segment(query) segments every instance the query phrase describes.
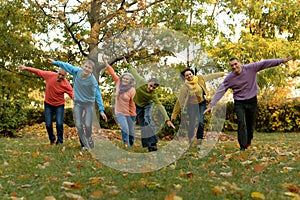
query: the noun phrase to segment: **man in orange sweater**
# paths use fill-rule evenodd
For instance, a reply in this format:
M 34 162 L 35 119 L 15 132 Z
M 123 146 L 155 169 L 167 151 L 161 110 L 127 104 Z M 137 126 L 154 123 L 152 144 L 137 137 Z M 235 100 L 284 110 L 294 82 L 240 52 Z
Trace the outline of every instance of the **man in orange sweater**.
M 63 143 L 63 136 L 64 128 L 63 130 L 64 116 L 64 107 L 65 101 L 64 94 L 66 93 L 73 99 L 74 95 L 73 90 L 69 82 L 65 78 L 67 72 L 60 68 L 58 72 L 45 71 L 34 68 L 23 66 L 25 65 L 20 65 L 19 68 L 21 70 L 26 70 L 35 74 L 41 77 L 46 80 L 46 87 L 44 103 L 44 109 L 45 115 L 46 127 L 51 145 L 55 144 Z M 55 134 L 54 136 L 52 122 L 54 113 L 56 117 L 56 121 L 57 141 Z

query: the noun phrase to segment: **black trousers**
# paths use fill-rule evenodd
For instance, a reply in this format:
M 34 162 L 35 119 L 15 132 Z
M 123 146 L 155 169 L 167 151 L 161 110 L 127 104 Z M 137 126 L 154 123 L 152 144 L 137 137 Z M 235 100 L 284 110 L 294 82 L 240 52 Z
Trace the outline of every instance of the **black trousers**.
M 246 149 L 248 145 L 250 145 L 253 138 L 253 135 L 255 124 L 257 109 L 257 98 L 255 95 L 255 97 L 245 100 L 234 100 L 234 109 L 237 116 L 238 130 L 238 141 L 241 149 Z

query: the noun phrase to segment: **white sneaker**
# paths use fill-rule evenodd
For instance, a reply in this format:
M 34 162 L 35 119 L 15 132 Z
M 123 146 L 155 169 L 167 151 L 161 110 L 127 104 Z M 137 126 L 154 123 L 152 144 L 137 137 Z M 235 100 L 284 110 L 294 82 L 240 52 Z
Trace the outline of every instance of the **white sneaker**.
M 82 151 L 88 151 L 88 147 L 82 147 Z
M 87 139 L 88 143 L 90 147 L 90 148 L 94 148 L 94 141 L 92 137 L 92 136 L 88 138 Z

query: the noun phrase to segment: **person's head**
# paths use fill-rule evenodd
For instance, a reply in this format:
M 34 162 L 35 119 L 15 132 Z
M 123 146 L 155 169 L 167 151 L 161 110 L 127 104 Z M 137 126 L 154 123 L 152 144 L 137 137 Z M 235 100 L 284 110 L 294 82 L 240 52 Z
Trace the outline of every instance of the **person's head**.
M 63 81 L 65 79 L 67 72 L 64 70 L 60 68 L 57 73 L 57 77 L 56 81 L 59 82 Z
M 192 81 L 194 76 L 194 71 L 192 69 L 188 68 L 184 69 L 184 70 L 180 72 L 182 78 L 183 78 L 188 81 Z
M 159 82 L 157 78 L 151 78 L 148 82 L 147 92 L 149 92 L 149 93 L 154 91 L 159 85 Z
M 124 86 L 131 85 L 133 88 L 135 80 L 132 74 L 130 73 L 124 73 L 124 74 L 120 76 L 120 80 L 123 86 L 124 84 Z
M 91 60 L 87 60 L 82 66 L 83 73 L 84 75 L 91 74 L 93 72 L 95 65 L 95 63 Z
M 229 62 L 229 63 L 231 67 L 232 72 L 234 72 L 236 74 L 240 74 L 242 71 L 241 65 L 239 59 L 235 57 L 234 57 L 230 59 Z

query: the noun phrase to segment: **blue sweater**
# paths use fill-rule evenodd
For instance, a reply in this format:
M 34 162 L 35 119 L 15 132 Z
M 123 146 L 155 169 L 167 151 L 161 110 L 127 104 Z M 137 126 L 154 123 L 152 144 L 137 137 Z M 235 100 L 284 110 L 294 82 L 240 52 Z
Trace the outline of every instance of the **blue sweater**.
M 92 74 L 88 77 L 84 79 L 81 78 L 82 70 L 81 68 L 73 66 L 71 64 L 59 61 L 54 61 L 53 64 L 59 67 L 60 67 L 70 74 L 72 74 L 74 83 L 73 90 L 74 88 L 74 101 L 87 102 L 96 102 L 98 105 L 99 110 L 102 114 L 104 112 L 104 108 L 103 101 L 100 88 L 96 79 L 94 75 Z

